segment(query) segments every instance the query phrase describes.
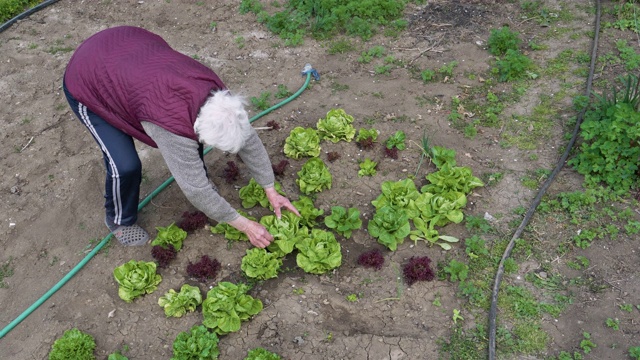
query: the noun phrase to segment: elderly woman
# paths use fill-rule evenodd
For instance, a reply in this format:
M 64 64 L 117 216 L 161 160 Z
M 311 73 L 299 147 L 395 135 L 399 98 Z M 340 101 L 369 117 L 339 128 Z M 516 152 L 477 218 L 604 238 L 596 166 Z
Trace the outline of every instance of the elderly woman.
M 141 176 L 141 163 L 136 151 L 133 138 L 159 149 L 171 173 L 189 201 L 211 219 L 226 223 L 247 234 L 252 245 L 264 248 L 274 239 L 263 226 L 240 215 L 217 191 L 208 178 L 203 158 L 203 143 L 223 151 L 237 153 L 246 165 L 255 179 L 263 188 L 278 218 L 283 207 L 299 215 L 287 198 L 278 194 L 274 187 L 274 176 L 268 155 L 256 132 L 250 125 L 242 99 L 229 93 L 223 83 L 213 71 L 193 59 L 174 50 L 159 36 L 138 27 L 122 26 L 100 31 L 78 46 L 66 69 L 63 85 L 68 102 L 77 116 L 87 128 L 102 150 L 106 168 L 105 201 L 107 227 L 123 245 L 132 246 L 146 244 L 150 235 L 136 224 Z

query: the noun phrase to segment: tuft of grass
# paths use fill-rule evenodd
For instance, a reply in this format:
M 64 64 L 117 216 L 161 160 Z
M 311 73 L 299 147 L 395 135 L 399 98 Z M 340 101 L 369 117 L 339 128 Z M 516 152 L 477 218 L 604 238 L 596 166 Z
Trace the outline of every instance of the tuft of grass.
M 7 288 L 8 286 L 5 281 L 6 278 L 11 277 L 14 273 L 14 269 L 12 265 L 12 258 L 10 258 L 2 265 L 0 265 L 0 288 Z
M 41 3 L 41 0 L 2 0 L 0 3 L 0 23 L 3 23 L 9 20 L 23 12 Z

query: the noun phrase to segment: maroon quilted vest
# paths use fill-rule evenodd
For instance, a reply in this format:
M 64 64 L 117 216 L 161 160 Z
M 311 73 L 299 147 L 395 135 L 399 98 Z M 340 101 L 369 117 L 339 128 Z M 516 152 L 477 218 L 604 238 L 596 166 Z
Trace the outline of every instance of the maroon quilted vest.
M 64 79 L 66 87 L 72 96 L 107 122 L 133 137 L 153 147 L 157 147 L 156 143 L 145 133 L 140 121 L 149 121 L 175 134 L 197 140 L 193 127 L 200 108 L 204 103 L 211 92 L 227 88 L 212 70 L 193 59 L 174 50 L 159 36 L 141 28 L 126 26 L 107 29 L 91 36 L 77 48 L 66 68 Z

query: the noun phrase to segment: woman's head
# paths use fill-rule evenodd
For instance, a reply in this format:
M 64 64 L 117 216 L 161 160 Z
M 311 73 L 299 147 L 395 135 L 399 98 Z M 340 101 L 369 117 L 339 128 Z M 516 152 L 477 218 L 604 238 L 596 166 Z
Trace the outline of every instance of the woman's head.
M 248 115 L 244 107 L 245 103 L 241 97 L 236 95 L 231 95 L 228 90 L 213 92 L 201 108 L 194 124 L 194 130 L 198 137 L 200 142 L 205 144 L 227 152 L 236 153 L 243 147 L 247 139 L 250 135 L 251 126 L 248 119 Z

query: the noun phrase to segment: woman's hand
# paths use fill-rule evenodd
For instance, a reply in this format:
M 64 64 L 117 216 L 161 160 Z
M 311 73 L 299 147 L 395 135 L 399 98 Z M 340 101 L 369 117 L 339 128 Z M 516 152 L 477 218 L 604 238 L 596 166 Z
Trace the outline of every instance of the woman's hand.
M 232 226 L 238 230 L 244 232 L 248 236 L 250 243 L 259 248 L 265 248 L 273 241 L 273 237 L 267 230 L 264 226 L 254 221 L 252 221 L 240 215 L 238 218 L 227 223 Z
M 298 211 L 291 203 L 287 198 L 281 195 L 276 191 L 274 187 L 268 187 L 270 188 L 265 188 L 265 192 L 268 199 L 273 208 L 277 218 L 280 219 L 281 217 L 281 208 L 284 208 L 294 213 L 298 216 L 300 216 Z

